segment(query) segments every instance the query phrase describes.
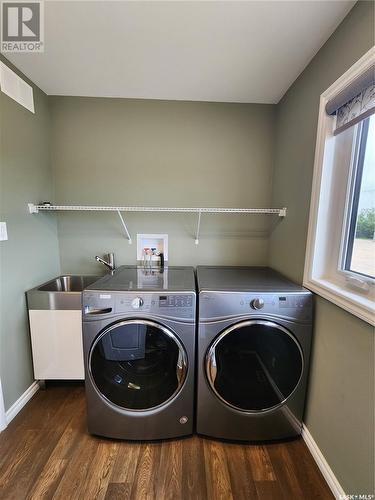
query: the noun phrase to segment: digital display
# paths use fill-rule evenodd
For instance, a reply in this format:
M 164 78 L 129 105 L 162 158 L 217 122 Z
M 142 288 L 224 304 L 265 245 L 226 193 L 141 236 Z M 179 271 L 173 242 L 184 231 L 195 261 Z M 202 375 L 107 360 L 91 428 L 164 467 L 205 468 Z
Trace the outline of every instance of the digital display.
M 191 296 L 171 295 L 169 296 L 159 296 L 159 306 L 162 307 L 191 307 L 192 305 L 192 300 L 193 300 Z

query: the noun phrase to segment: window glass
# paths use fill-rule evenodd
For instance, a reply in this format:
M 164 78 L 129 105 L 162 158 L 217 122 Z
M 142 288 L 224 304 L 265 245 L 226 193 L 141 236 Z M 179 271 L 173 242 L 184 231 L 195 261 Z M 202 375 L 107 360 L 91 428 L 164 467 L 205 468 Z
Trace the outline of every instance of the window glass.
M 363 275 L 375 278 L 375 115 L 373 115 L 362 123 L 357 159 L 355 180 L 353 188 L 351 214 L 344 268 L 350 271 Z

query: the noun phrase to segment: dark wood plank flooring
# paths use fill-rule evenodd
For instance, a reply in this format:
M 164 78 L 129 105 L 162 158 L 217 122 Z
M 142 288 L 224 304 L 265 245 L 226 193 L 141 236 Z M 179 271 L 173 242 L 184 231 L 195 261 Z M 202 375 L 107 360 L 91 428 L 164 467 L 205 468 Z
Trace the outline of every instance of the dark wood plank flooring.
M 39 391 L 24 409 L 0 435 L 0 500 L 47 499 L 159 499 L 195 499 L 225 500 L 232 499 L 332 499 L 333 497 L 303 441 L 299 439 L 282 443 L 258 444 L 232 444 L 198 437 L 155 443 L 133 443 L 109 440 L 91 436 L 86 432 L 84 389 L 82 385 L 48 385 L 46 391 Z

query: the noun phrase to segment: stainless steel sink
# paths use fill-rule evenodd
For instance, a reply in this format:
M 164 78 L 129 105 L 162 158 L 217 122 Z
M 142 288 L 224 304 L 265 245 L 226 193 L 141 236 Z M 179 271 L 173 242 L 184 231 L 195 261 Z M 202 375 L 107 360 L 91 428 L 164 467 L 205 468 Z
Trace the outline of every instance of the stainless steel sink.
M 38 287 L 38 291 L 57 292 L 81 292 L 89 285 L 96 281 L 101 277 L 97 276 L 68 275 L 64 275 L 56 278 Z
M 28 310 L 50 310 L 81 310 L 81 299 L 82 291 L 88 286 L 102 277 L 95 275 L 64 275 L 55 278 L 33 289 L 26 292 L 28 305 Z

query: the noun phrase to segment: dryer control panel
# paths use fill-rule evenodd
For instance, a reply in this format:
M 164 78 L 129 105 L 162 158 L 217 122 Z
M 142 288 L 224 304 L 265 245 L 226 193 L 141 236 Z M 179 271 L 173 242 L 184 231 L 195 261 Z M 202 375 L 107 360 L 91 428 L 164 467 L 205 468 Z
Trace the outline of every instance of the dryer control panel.
M 236 292 L 201 292 L 199 295 L 199 316 L 201 321 L 209 321 L 233 317 L 258 316 L 267 315 L 288 318 L 295 320 L 298 319 L 302 321 L 311 321 L 312 317 L 312 294 L 308 290 L 298 293 L 280 293 L 262 292 L 261 294 Z

